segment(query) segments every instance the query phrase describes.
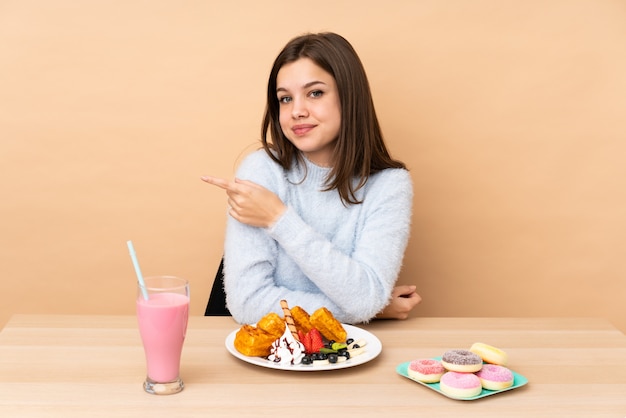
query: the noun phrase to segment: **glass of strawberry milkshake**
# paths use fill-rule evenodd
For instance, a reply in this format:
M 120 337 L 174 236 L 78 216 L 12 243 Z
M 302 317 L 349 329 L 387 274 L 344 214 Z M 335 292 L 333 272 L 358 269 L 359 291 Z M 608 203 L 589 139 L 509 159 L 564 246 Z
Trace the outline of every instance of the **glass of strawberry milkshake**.
M 189 284 L 187 280 L 173 276 L 154 276 L 144 278 L 144 284 L 138 284 L 136 304 L 138 323 L 145 354 L 147 366 L 147 376 L 143 385 L 146 392 L 153 394 L 164 395 L 177 393 L 183 390 L 184 385 L 179 372 L 181 355 L 187 327 L 189 312 Z

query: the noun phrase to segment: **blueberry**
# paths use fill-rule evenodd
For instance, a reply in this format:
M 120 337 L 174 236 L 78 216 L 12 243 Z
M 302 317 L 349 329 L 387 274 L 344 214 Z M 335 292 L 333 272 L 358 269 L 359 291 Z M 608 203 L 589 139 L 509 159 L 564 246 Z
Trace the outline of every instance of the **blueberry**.
M 319 352 L 317 353 L 313 353 L 311 356 L 311 357 L 313 361 L 318 360 L 324 360 L 326 359 L 326 355 L 323 353 L 319 353 Z
M 334 353 L 332 353 L 328 355 L 328 359 L 329 363 L 337 363 L 338 359 L 338 355 Z

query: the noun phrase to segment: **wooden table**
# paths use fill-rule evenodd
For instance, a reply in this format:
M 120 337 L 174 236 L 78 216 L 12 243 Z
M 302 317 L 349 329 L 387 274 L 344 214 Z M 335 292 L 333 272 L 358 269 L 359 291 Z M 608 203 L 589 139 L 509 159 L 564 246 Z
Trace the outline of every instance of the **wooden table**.
M 144 356 L 134 316 L 87 316 L 15 315 L 0 333 L 0 417 L 7 417 L 184 417 L 201 416 L 224 417 L 382 417 L 444 416 L 509 417 L 626 417 L 626 336 L 603 319 L 575 318 L 415 318 L 404 321 L 376 321 L 363 327 L 377 336 L 383 344 L 382 354 L 372 361 L 349 369 L 303 373 L 268 369 L 243 362 L 227 352 L 224 343 L 226 336 L 238 327 L 230 317 L 191 317 L 183 354 L 181 374 L 186 385 L 184 392 L 166 397 L 144 394 L 142 387 L 145 370 Z M 446 349 L 468 347 L 476 340 L 497 346 L 508 352 L 511 368 L 530 380 L 526 386 L 473 401 L 453 400 L 398 375 L 395 370 L 398 364 L 417 358 L 440 356 Z

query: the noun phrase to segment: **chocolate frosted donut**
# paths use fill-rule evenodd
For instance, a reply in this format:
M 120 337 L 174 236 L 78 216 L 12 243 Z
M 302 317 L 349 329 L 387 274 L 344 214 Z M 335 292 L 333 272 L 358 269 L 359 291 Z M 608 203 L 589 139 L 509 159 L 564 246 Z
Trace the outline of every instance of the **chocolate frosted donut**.
M 481 370 L 484 361 L 477 355 L 468 350 L 462 349 L 447 350 L 443 355 L 441 363 L 447 370 L 465 373 L 471 373 Z

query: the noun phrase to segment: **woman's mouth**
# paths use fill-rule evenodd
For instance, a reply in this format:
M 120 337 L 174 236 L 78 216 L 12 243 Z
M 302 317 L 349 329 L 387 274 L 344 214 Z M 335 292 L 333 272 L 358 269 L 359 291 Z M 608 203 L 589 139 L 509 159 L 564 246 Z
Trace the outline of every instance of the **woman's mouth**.
M 295 135 L 300 136 L 304 135 L 312 130 L 315 126 L 316 125 L 308 124 L 301 124 L 299 125 L 295 125 L 292 127 L 292 131 Z

